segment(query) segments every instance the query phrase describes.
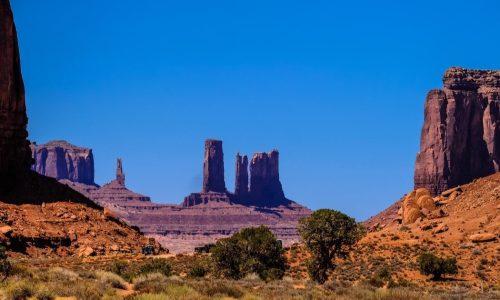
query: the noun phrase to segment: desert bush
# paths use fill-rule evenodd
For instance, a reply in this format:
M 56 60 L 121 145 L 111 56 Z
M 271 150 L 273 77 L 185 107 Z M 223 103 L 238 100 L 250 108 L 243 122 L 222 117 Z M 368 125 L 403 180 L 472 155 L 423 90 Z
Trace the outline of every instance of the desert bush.
M 97 277 L 101 282 L 114 288 L 121 289 L 126 289 L 126 283 L 123 278 L 118 275 L 114 273 L 103 271 L 97 271 L 96 274 Z
M 191 287 L 179 281 L 168 281 L 164 289 L 164 293 L 173 299 L 191 299 L 195 297 L 199 296 L 198 292 Z
M 7 255 L 5 251 L 5 247 L 2 245 L 0 245 L 0 276 L 1 281 L 5 281 L 6 278 L 11 275 L 13 267 L 8 259 Z
M 240 289 L 226 281 L 206 281 L 202 285 L 198 285 L 198 291 L 203 295 L 210 297 L 219 297 L 223 296 L 235 298 L 241 298 L 244 294 Z
M 6 287 L 5 292 L 5 299 L 8 300 L 24 300 L 32 297 L 35 293 L 34 285 L 26 281 L 17 281 L 15 282 L 10 284 Z
M 441 279 L 442 275 L 447 274 L 456 274 L 458 271 L 458 269 L 455 258 L 441 258 L 431 253 L 427 252 L 428 253 L 421 254 L 417 259 L 421 273 L 425 275 L 433 275 L 432 280 L 437 280 Z
M 200 264 L 196 264 L 189 269 L 188 273 L 188 277 L 193 278 L 203 278 L 207 273 L 207 268 L 204 266 Z
M 60 267 L 56 267 L 48 270 L 48 272 L 41 274 L 42 276 L 41 280 L 60 282 L 76 281 L 79 277 L 79 274 L 71 270 L 62 268 Z
M 167 277 L 171 275 L 171 270 L 172 270 L 171 266 L 167 260 L 168 259 L 162 258 L 154 258 L 156 259 L 149 260 L 140 266 L 140 268 L 139 273 L 143 275 L 143 274 L 154 273 L 159 273 Z
M 212 250 L 212 257 L 214 264 L 216 274 L 228 278 L 239 279 L 250 273 L 255 273 L 265 280 L 273 280 L 282 278 L 286 267 L 286 263 L 282 247 L 272 232 L 265 225 L 260 227 L 248 228 L 243 229 L 229 238 L 219 240 L 216 245 Z
M 37 289 L 35 293 L 35 298 L 38 300 L 51 300 L 55 299 L 55 297 L 54 293 L 45 287 L 42 286 Z
M 144 293 L 160 293 L 164 291 L 166 285 L 168 280 L 166 276 L 160 273 L 148 273 L 144 275 L 141 275 L 133 280 L 134 290 Z
M 362 237 L 363 229 L 354 219 L 338 211 L 327 209 L 321 209 L 316 211 L 308 217 L 300 220 L 299 227 L 300 234 L 305 244 L 312 256 L 307 263 L 307 268 L 310 276 L 315 282 L 324 283 L 328 278 L 328 272 L 334 269 L 333 258 L 338 257 L 345 258 L 352 245 L 353 245 Z
M 111 265 L 107 266 L 106 270 L 110 272 L 114 273 L 120 276 L 122 276 L 128 272 L 129 272 L 130 265 L 127 261 L 121 260 L 116 260 L 118 261 L 114 261 Z

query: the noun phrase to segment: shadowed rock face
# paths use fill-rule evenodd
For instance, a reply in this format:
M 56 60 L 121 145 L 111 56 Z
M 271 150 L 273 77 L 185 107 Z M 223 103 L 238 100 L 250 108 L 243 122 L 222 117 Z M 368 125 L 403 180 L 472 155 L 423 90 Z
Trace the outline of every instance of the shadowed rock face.
M 217 192 L 222 193 L 226 192 L 226 189 L 224 177 L 224 162 L 222 146 L 222 141 L 216 140 L 205 140 L 205 151 L 203 169 L 203 186 L 202 193 L 213 192 Z
M 236 162 L 235 191 L 235 195 L 240 197 L 244 197 L 248 196 L 249 192 L 248 163 L 248 159 L 246 155 L 241 156 L 239 153 L 236 156 Z
M 15 182 L 23 178 L 28 171 L 31 163 L 31 157 L 26 127 L 28 121 L 26 112 L 24 86 L 21 73 L 19 52 L 16 29 L 13 21 L 13 17 L 9 1 L 0 1 L 0 180 L 2 183 L 0 187 L 0 192 L 6 192 L 7 188 L 12 187 Z
M 279 155 L 278 151 L 274 150 L 267 153 L 255 153 L 250 164 L 250 192 L 253 205 L 262 206 L 270 206 L 279 205 L 285 198 L 281 183 L 279 177 Z
M 476 178 L 486 176 L 499 171 L 500 151 L 500 71 L 472 70 L 457 68 L 450 68 L 444 75 L 444 88 L 439 90 L 433 90 L 428 93 L 425 105 L 425 115 L 421 138 L 420 151 L 417 156 L 414 180 L 415 188 L 425 187 L 433 194 L 436 195 L 449 188 L 469 182 Z
M 31 149 L 33 153 L 34 163 L 32 169 L 40 174 L 60 180 L 66 179 L 73 182 L 82 183 L 90 185 L 95 185 L 94 180 L 94 161 L 92 149 L 77 147 L 65 141 L 53 141 L 42 145 L 31 144 Z

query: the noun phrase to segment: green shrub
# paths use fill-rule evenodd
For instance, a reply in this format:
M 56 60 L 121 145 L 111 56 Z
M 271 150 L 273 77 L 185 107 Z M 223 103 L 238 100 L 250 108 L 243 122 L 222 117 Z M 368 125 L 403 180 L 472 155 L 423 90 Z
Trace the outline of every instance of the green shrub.
M 171 275 L 171 266 L 165 258 L 156 258 L 158 259 L 153 259 L 146 262 L 140 267 L 139 273 L 142 274 L 154 273 L 158 273 L 162 274 L 167 277 Z
M 190 268 L 188 272 L 188 277 L 193 278 L 200 278 L 204 277 L 207 273 L 207 269 L 203 266 L 199 264 L 197 264 Z
M 129 272 L 130 265 L 127 261 L 121 260 L 117 260 L 119 261 L 115 261 L 105 269 L 108 271 L 114 273 L 120 276 L 122 276 L 128 272 Z
M 420 272 L 425 275 L 433 275 L 432 280 L 437 280 L 441 279 L 442 275 L 447 274 L 455 274 L 459 271 L 456 262 L 456 258 L 441 258 L 431 253 L 424 253 L 419 256 L 417 261 L 418 261 Z
M 259 227 L 249 228 L 243 229 L 229 238 L 219 240 L 212 250 L 212 257 L 214 264 L 216 274 L 228 278 L 239 279 L 250 273 L 255 273 L 265 280 L 282 279 L 286 266 L 286 262 L 281 244 L 270 230 L 264 226 Z

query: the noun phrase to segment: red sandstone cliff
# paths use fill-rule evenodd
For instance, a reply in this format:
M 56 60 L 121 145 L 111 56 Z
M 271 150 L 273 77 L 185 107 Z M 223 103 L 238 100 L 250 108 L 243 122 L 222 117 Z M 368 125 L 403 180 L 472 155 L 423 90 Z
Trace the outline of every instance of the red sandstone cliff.
M 426 187 L 434 196 L 449 188 L 469 182 L 476 178 L 492 174 L 499 171 L 500 151 L 500 71 L 463 69 L 454 67 L 447 70 L 443 77 L 444 88 L 430 91 L 427 96 L 425 104 L 425 116 L 421 136 L 420 151 L 417 155 L 414 178 L 415 188 Z

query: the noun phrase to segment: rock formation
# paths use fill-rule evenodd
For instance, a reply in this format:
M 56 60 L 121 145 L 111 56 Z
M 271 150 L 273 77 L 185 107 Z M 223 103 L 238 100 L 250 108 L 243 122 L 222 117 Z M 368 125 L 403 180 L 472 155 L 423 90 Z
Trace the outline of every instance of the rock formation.
M 203 168 L 203 187 L 202 192 L 205 193 L 212 192 L 225 193 L 226 189 L 224 177 L 224 162 L 222 145 L 222 141 L 209 139 L 205 141 L 205 150 Z
M 8 189 L 14 187 L 16 182 L 24 179 L 31 164 L 31 155 L 27 138 L 28 134 L 26 129 L 28 120 L 26 113 L 24 85 L 21 73 L 20 60 L 17 37 L 17 34 L 9 1 L 0 1 L 0 183 L 0 194 L 8 192 Z
M 433 90 L 428 93 L 425 105 L 425 115 L 421 138 L 420 151 L 417 156 L 414 180 L 415 188 L 424 187 L 428 189 L 432 195 L 436 195 L 452 187 L 467 183 L 476 178 L 492 174 L 499 171 L 500 153 L 500 71 L 472 70 L 453 67 L 447 70 L 443 77 L 444 88 L 439 90 Z
M 123 171 L 122 159 L 117 159 L 116 178 L 112 181 L 102 186 L 101 188 L 89 191 L 88 196 L 91 199 L 101 205 L 106 206 L 110 204 L 117 204 L 127 202 L 129 202 L 133 204 L 139 202 L 151 202 L 150 197 L 140 194 L 134 192 L 126 188 L 125 183 L 125 175 Z
M 248 159 L 246 155 L 241 156 L 239 153 L 236 155 L 235 182 L 235 192 L 234 192 L 237 197 L 247 197 L 249 193 L 249 188 L 248 165 Z
M 117 161 L 116 175 L 116 179 L 117 183 L 123 186 L 125 186 L 125 175 L 123 171 L 122 160 L 121 158 L 118 158 Z
M 282 204 L 286 200 L 279 177 L 279 151 L 274 150 L 265 154 L 264 152 L 254 154 L 250 164 L 250 193 L 252 200 L 252 204 L 258 206 L 276 206 Z
M 40 174 L 60 180 L 66 179 L 73 182 L 81 183 L 91 185 L 95 185 L 94 180 L 94 161 L 92 149 L 84 148 L 75 146 L 65 141 L 52 141 L 42 145 L 32 144 L 31 149 L 33 154 L 34 162 L 32 169 Z

